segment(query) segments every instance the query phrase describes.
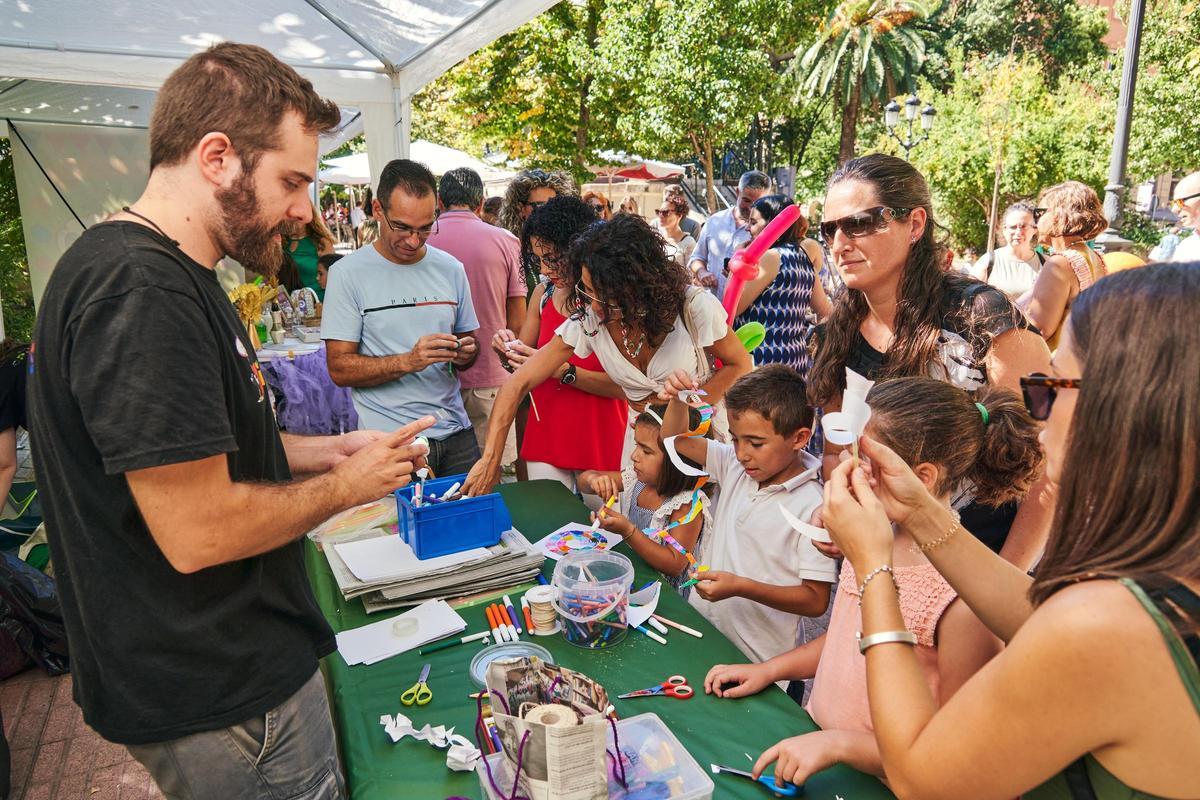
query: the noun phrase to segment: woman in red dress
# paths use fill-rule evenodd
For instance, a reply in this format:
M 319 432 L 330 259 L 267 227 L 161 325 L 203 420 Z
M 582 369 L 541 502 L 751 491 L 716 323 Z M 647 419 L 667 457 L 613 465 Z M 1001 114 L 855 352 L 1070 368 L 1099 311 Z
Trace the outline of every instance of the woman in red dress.
M 585 470 L 619 471 L 627 415 L 625 393 L 606 375 L 594 353 L 585 359 L 574 356 L 531 393 L 532 405 L 519 455 L 527 462 L 529 479 L 557 479 L 573 491 L 582 493 L 576 479 Z M 554 336 L 556 329 L 576 307 L 575 286 L 578 280 L 566 256 L 571 240 L 598 220 L 593 210 L 578 198 L 566 196 L 553 199 L 529 216 L 521 236 L 522 259 L 543 278 L 532 294 L 520 334 L 505 329 L 496 333 L 491 345 L 511 372 Z M 597 506 L 603 499 L 586 496 L 589 505 Z

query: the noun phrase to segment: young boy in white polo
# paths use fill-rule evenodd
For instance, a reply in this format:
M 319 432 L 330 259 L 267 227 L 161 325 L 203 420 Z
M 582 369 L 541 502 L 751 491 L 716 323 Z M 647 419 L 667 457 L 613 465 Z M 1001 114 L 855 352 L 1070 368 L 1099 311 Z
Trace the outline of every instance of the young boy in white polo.
M 720 487 L 712 529 L 706 537 L 697 560 L 710 569 L 701 573 L 689 601 L 751 660 L 764 661 L 795 647 L 802 616 L 820 616 L 828 608 L 831 586 L 837 579 L 836 563 L 816 550 L 811 541 L 793 529 L 779 512 L 782 505 L 801 520 L 810 520 L 823 499 L 820 460 L 803 450 L 811 434 L 813 412 L 806 400 L 806 384 L 797 370 L 781 365 L 766 365 L 739 379 L 724 396 L 732 442 L 726 445 L 699 437 L 677 437 L 674 442 L 678 454 L 701 464 Z M 687 406 L 678 399 L 679 390 L 691 388 L 679 375 L 668 381 L 665 393 L 672 397 L 662 427 L 663 438 L 683 433 L 687 425 Z

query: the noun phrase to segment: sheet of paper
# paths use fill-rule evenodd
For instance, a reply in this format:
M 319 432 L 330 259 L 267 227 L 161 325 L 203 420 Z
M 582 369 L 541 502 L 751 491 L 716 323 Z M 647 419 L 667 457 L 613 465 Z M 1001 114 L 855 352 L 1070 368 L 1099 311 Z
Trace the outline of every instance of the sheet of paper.
M 400 615 L 336 634 L 338 649 L 347 664 L 373 664 L 395 655 L 464 630 L 468 627 L 464 619 L 443 600 L 430 600 Z M 403 632 L 397 632 L 398 626 Z
M 564 554 L 548 549 L 547 545 L 556 539 L 558 534 L 573 530 L 585 531 L 590 530 L 590 526 L 583 523 L 571 522 L 562 526 L 537 542 L 534 546 L 546 557 L 556 561 L 561 559 Z M 623 541 L 622 535 L 606 531 L 602 528 L 597 528 L 595 533 L 607 540 L 607 545 L 604 549 L 610 550 Z
M 631 593 L 627 613 L 628 625 L 635 627 L 644 625 L 655 612 L 660 595 L 661 583 L 657 581 L 650 586 Z
M 341 558 L 354 575 L 361 581 L 373 581 L 414 576 L 489 556 L 487 548 L 476 548 L 433 558 L 421 560 L 416 557 L 410 546 L 397 535 L 385 535 L 378 537 L 348 542 L 335 543 L 334 547 Z

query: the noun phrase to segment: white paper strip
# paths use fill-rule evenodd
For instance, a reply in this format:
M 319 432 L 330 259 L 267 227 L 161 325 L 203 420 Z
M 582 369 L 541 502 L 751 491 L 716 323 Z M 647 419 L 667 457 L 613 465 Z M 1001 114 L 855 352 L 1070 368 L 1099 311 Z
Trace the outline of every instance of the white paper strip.
M 656 581 L 651 587 L 647 587 L 631 594 L 627 611 L 628 624 L 632 627 L 644 625 L 651 617 L 655 613 L 660 594 L 661 583 Z
M 802 521 L 798 518 L 784 506 L 779 506 L 779 509 L 784 518 L 794 529 L 812 540 L 824 543 L 833 543 L 829 535 L 827 530 Z
M 675 446 L 676 435 L 663 440 L 664 448 L 670 460 L 680 472 L 687 476 L 695 477 L 706 476 L 709 474 L 707 471 L 696 468 L 684 462 L 677 452 Z

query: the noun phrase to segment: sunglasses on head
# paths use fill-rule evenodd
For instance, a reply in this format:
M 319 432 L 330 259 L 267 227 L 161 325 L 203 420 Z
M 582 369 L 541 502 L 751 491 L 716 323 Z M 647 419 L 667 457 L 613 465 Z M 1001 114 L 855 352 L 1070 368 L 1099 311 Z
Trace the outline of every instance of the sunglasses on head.
M 549 181 L 550 175 L 546 171 L 539 169 L 533 169 L 525 172 L 525 175 L 537 181 Z
M 1177 213 L 1184 210 L 1187 201 L 1200 197 L 1200 191 L 1183 197 L 1173 199 L 1171 202 L 1171 209 Z
M 1031 213 L 1035 224 L 1039 221 L 1042 216 L 1049 210 L 1043 207 L 1033 208 Z
M 1081 379 L 1076 378 L 1072 379 L 1056 378 L 1040 373 L 1035 373 L 1020 378 L 1020 385 L 1025 405 L 1031 416 L 1034 420 L 1043 421 L 1049 417 L 1059 389 L 1079 389 L 1081 385 Z
M 823 241 L 831 242 L 837 231 L 841 230 L 849 238 L 859 238 L 871 235 L 885 230 L 891 221 L 906 216 L 913 209 L 886 207 L 881 206 L 868 209 L 837 219 L 822 221 L 818 228 Z

